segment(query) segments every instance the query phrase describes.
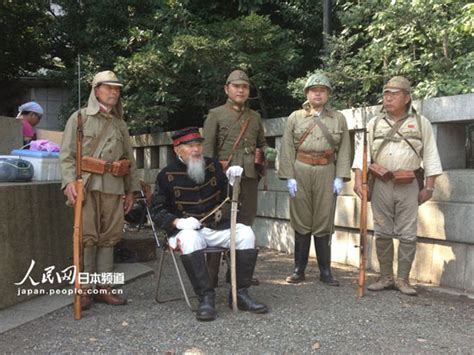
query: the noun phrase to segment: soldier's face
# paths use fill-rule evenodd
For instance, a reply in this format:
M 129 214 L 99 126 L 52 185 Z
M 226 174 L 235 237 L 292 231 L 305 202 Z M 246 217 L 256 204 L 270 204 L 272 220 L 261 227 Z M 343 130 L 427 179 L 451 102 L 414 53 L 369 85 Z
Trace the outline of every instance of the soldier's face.
M 95 94 L 99 102 L 106 106 L 110 108 L 114 107 L 117 103 L 120 96 L 120 86 L 104 84 L 101 84 L 95 88 Z
M 402 90 L 395 92 L 385 91 L 383 94 L 383 105 L 385 109 L 389 114 L 396 115 L 404 114 L 407 110 L 407 105 L 411 99 L 409 94 Z
M 243 105 L 247 100 L 249 96 L 249 85 L 247 84 L 237 84 L 229 83 L 224 87 L 225 89 L 225 93 L 227 94 L 228 98 L 232 100 L 234 102 L 239 105 Z
M 185 163 L 187 163 L 191 160 L 201 160 L 203 157 L 203 147 L 201 142 L 193 142 L 185 144 L 181 144 L 174 148 L 176 154 L 182 158 Z
M 307 99 L 312 107 L 318 107 L 316 108 L 322 107 L 328 102 L 329 98 L 329 90 L 327 87 L 323 86 L 315 86 L 310 88 L 309 88 L 307 92 Z

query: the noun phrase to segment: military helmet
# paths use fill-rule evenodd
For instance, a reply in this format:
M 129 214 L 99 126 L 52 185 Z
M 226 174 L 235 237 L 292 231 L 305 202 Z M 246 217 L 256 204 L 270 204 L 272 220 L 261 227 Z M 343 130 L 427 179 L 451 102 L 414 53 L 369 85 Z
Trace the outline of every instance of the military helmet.
M 332 91 L 332 87 L 329 79 L 323 72 L 319 71 L 313 74 L 308 78 L 304 87 L 304 93 L 306 94 L 309 88 L 316 86 L 323 86 L 327 87 L 330 91 Z

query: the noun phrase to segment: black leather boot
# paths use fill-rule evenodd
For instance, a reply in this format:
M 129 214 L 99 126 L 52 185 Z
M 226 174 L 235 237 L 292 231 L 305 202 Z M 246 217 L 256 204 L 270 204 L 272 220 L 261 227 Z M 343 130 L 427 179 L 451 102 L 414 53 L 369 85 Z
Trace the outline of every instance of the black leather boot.
M 331 271 L 331 249 L 329 243 L 329 234 L 324 236 L 318 237 L 314 236 L 315 248 L 319 268 L 320 272 L 320 280 L 324 283 L 331 286 L 339 286 L 339 281 L 333 278 Z
M 287 277 L 286 280 L 287 283 L 300 283 L 305 280 L 305 271 L 308 261 L 309 252 L 311 240 L 311 234 L 301 234 L 295 231 L 295 247 L 294 254 L 295 268 L 293 274 Z
M 247 249 L 243 250 L 236 250 L 237 297 L 237 305 L 239 310 L 245 311 L 249 311 L 253 313 L 267 313 L 268 309 L 266 305 L 258 302 L 251 297 L 248 292 L 248 289 L 251 285 L 251 281 L 255 267 L 258 253 L 258 249 Z M 229 306 L 232 307 L 232 292 L 230 289 L 229 294 Z
M 198 298 L 199 302 L 198 308 L 196 312 L 196 319 L 200 321 L 211 321 L 216 319 L 215 302 L 215 292 L 210 281 L 206 265 L 205 256 L 201 249 L 190 254 L 181 255 L 181 259 L 190 281 Z
M 206 260 L 209 276 L 211 282 L 211 286 L 215 289 L 218 285 L 218 278 L 221 260 L 221 253 L 208 253 L 206 256 Z

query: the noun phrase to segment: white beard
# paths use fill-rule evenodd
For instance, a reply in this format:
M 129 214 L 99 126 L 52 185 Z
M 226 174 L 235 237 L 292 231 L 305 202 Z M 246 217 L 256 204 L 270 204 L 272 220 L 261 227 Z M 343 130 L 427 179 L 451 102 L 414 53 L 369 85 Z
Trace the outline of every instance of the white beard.
M 203 157 L 196 159 L 191 158 L 186 162 L 187 168 L 187 173 L 190 178 L 198 184 L 202 184 L 205 180 L 205 161 Z

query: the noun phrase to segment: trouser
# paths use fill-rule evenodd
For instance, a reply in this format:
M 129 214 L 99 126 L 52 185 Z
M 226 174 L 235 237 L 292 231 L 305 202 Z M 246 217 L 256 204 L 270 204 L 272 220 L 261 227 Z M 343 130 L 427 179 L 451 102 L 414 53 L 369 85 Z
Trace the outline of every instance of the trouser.
M 207 247 L 215 247 L 230 248 L 230 229 L 220 230 L 215 230 L 208 228 L 203 228 L 199 230 L 182 230 L 174 237 L 170 238 L 169 243 L 170 247 L 174 249 L 180 249 L 183 255 L 190 254 L 197 250 L 205 249 Z M 255 247 L 255 236 L 251 227 L 243 224 L 237 223 L 236 228 L 236 249 L 249 249 Z
M 82 283 L 83 287 L 91 287 L 97 284 L 105 284 L 105 280 L 99 279 L 93 279 L 91 275 L 96 274 L 110 274 L 113 270 L 113 263 L 114 247 L 120 240 L 122 236 L 124 222 L 123 201 L 121 195 L 108 194 L 97 191 L 88 191 L 86 195 L 85 202 L 83 208 L 83 243 L 84 247 L 83 254 L 83 276 Z
M 254 178 L 248 178 L 243 176 L 240 183 L 240 187 L 239 202 L 240 202 L 239 209 L 237 217 L 237 222 L 244 224 L 248 226 L 252 226 L 255 220 L 257 211 L 258 195 L 258 179 Z

